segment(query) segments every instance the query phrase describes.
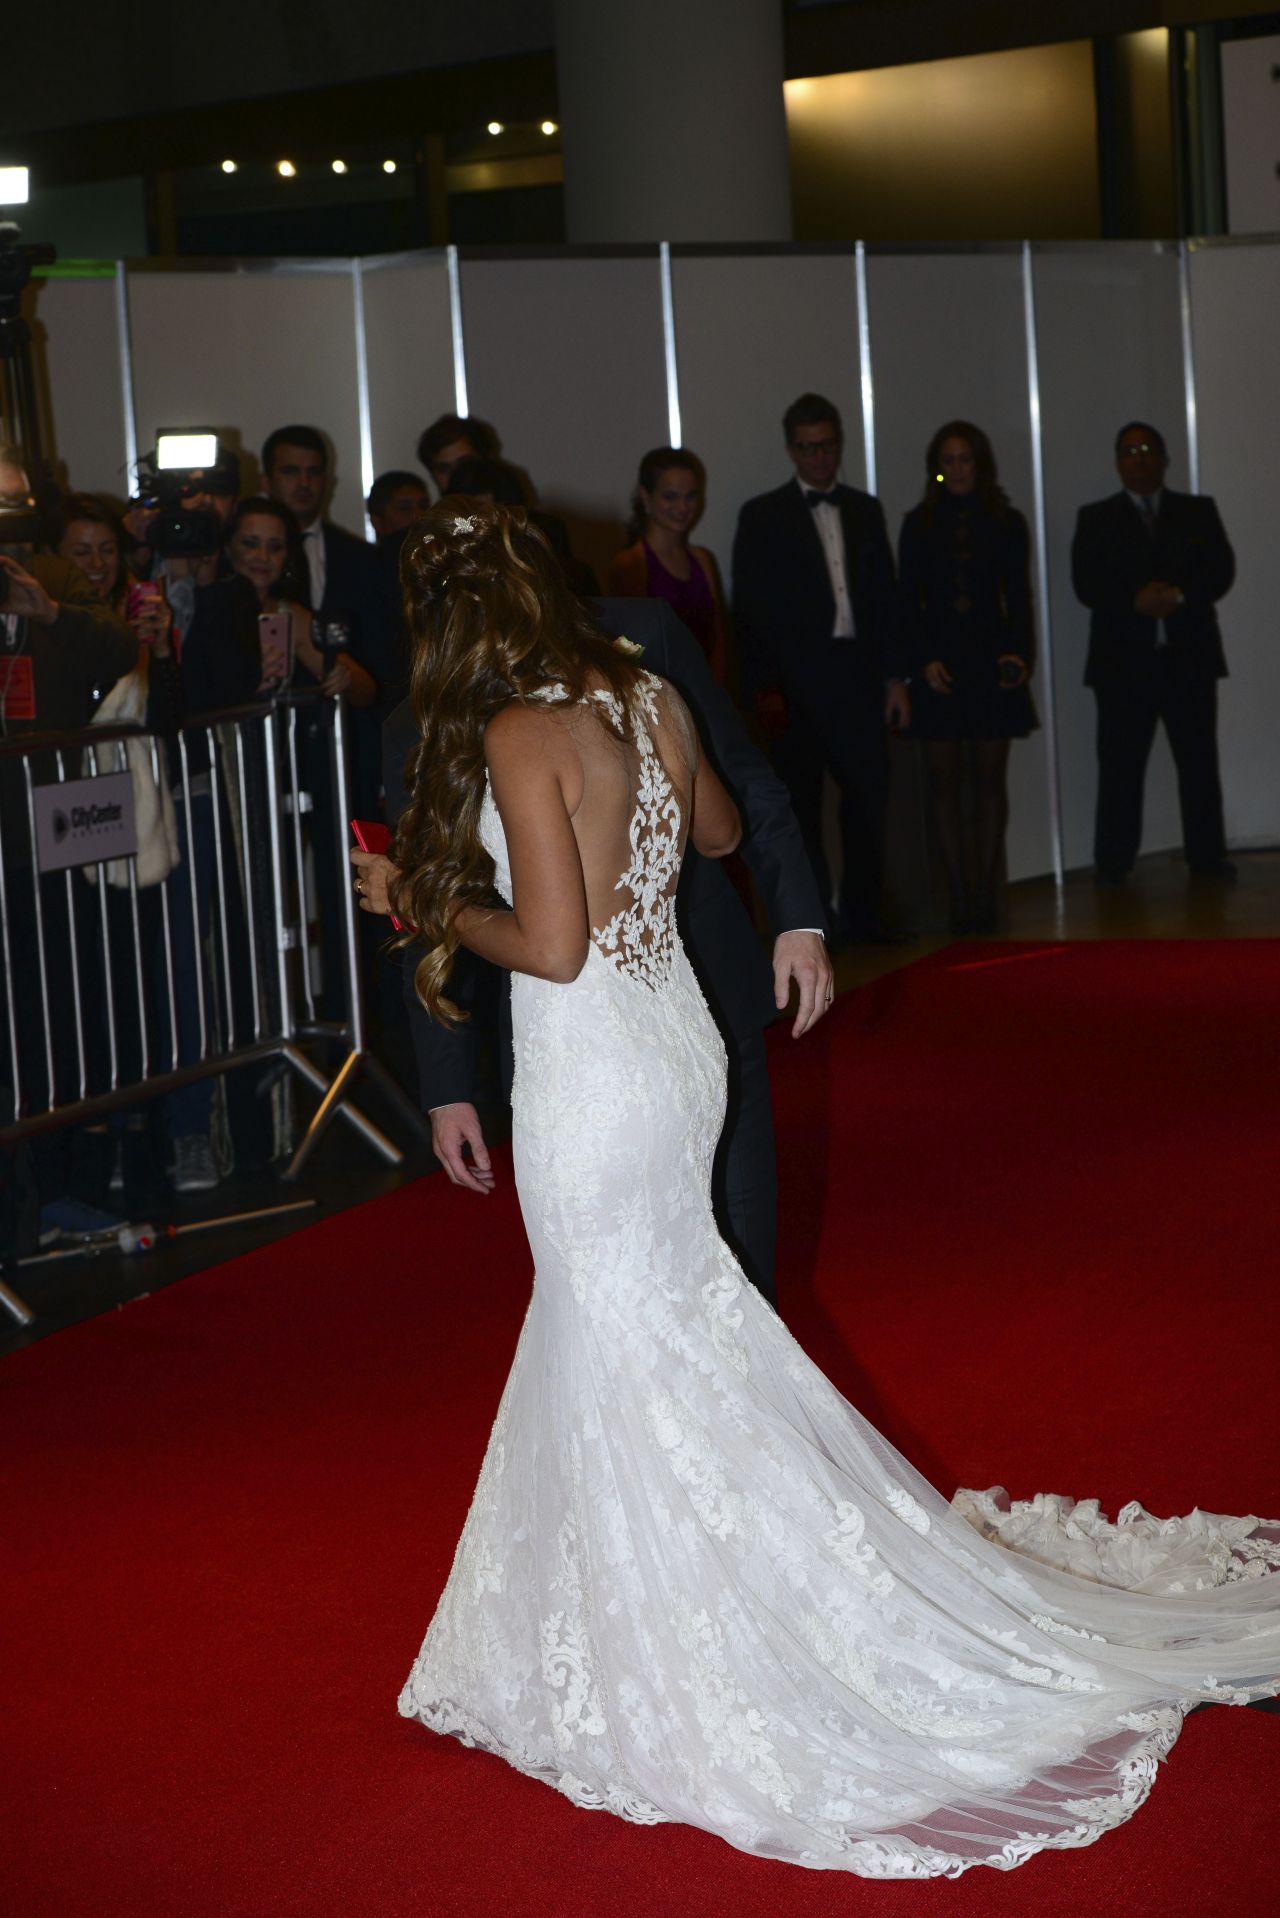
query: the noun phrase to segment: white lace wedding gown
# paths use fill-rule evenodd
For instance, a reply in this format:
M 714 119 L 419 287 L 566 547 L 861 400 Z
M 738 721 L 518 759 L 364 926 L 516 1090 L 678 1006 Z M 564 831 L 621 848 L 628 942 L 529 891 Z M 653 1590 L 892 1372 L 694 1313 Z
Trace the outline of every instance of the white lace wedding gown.
M 633 724 L 631 858 L 607 910 L 587 891 L 595 931 L 583 971 L 570 986 L 513 978 L 515 1166 L 537 1279 L 451 1575 L 399 1703 L 402 1714 L 492 1752 L 586 1808 L 702 1827 L 757 1855 L 877 1878 L 955 1876 L 977 1863 L 1010 1869 L 1044 1848 L 1087 1845 L 1135 1812 L 1193 1705 L 1204 1700 L 1244 1703 L 1280 1688 L 1280 1525 L 1204 1514 L 1161 1522 L 1132 1505 L 1113 1526 L 1090 1504 L 1043 1496 L 1011 1510 L 1004 1494 L 961 1493 L 950 1505 L 838 1394 L 744 1277 L 716 1229 L 708 1189 L 725 1100 L 725 1053 L 675 930 L 674 899 L 686 810 L 679 757 L 683 710 L 657 679 L 645 678 L 646 721 Z M 487 794 L 481 827 L 505 898 L 512 892 L 500 819 Z

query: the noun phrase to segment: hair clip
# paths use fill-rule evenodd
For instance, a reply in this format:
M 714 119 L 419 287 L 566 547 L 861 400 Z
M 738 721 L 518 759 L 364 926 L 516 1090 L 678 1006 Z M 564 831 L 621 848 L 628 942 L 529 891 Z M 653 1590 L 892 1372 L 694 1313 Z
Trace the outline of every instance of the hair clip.
M 470 533 L 475 531 L 480 522 L 475 517 L 465 516 L 459 516 L 452 521 L 453 532 Z

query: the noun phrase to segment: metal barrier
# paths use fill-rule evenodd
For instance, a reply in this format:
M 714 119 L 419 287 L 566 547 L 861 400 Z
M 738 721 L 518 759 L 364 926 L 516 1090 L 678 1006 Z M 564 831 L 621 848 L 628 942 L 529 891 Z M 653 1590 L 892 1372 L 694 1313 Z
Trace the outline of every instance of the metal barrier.
M 0 741 L 0 950 L 5 1004 L 0 1031 L 0 1146 L 65 1126 L 94 1122 L 129 1104 L 197 1085 L 236 1066 L 278 1060 L 322 1097 L 282 1176 L 292 1181 L 337 1115 L 390 1165 L 404 1155 L 351 1100 L 357 1078 L 367 1074 L 417 1136 L 428 1136 L 425 1119 L 369 1049 L 355 906 L 347 857 L 348 792 L 346 718 L 341 701 L 293 691 L 269 702 L 214 713 L 186 723 L 172 740 L 127 725 Z M 341 1017 L 321 1018 L 309 938 L 317 894 L 339 923 L 326 942 L 339 957 Z M 305 1040 L 341 1048 L 339 1069 L 328 1074 L 301 1048 Z M 25 1323 L 31 1311 L 0 1281 L 0 1302 Z M 312 807 L 313 790 L 327 781 L 323 805 Z

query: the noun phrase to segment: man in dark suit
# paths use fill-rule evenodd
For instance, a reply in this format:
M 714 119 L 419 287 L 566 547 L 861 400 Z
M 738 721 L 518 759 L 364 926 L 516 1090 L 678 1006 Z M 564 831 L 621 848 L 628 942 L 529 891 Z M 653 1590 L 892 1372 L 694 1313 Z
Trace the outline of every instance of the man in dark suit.
M 331 481 L 327 443 L 316 427 L 292 422 L 270 433 L 262 449 L 263 491 L 292 511 L 301 529 L 305 573 L 296 584 L 316 619 L 343 628 L 342 646 L 372 673 L 380 688 L 395 673 L 392 606 L 369 543 L 326 519 L 325 508 Z M 319 855 L 314 863 L 323 974 L 321 1009 L 325 1016 L 340 1017 L 344 1006 L 340 882 L 333 858 Z M 348 711 L 350 802 L 355 817 L 376 818 L 380 803 L 380 713 L 375 707 Z M 338 828 L 326 732 L 329 715 L 312 712 L 303 716 L 301 747 L 302 776 L 313 801 L 315 830 L 329 847 Z
M 787 784 L 826 909 L 833 893 L 822 841 L 821 808 L 824 769 L 839 787 L 843 874 L 833 927 L 842 937 L 879 938 L 889 774 L 887 727 L 901 728 L 909 722 L 910 706 L 899 643 L 893 560 L 882 509 L 873 497 L 837 480 L 844 446 L 840 415 L 832 402 L 808 393 L 789 406 L 782 425 L 796 477 L 775 491 L 748 501 L 741 510 L 733 553 L 733 607 L 751 690 L 767 730 L 776 732 L 774 761 Z
M 1085 681 L 1096 693 L 1099 779 L 1093 850 L 1100 883 L 1121 884 L 1131 870 L 1141 845 L 1145 772 L 1157 725 L 1163 721 L 1177 770 L 1186 860 L 1194 874 L 1227 880 L 1236 876 L 1226 851 L 1216 734 L 1217 680 L 1227 672 L 1215 607 L 1234 581 L 1234 557 L 1213 499 L 1178 493 L 1164 486 L 1168 453 L 1159 431 L 1139 420 L 1122 427 L 1115 444 L 1122 491 L 1080 510 L 1071 554 L 1075 594 L 1092 611 Z
M 744 836 L 740 850 L 759 885 L 772 925 L 777 929 L 771 972 L 748 915 L 720 863 L 687 851 L 680 887 L 681 935 L 729 1051 L 729 1108 L 713 1175 L 718 1218 L 752 1282 L 772 1301 L 776 1224 L 776 1176 L 764 1028 L 787 1003 L 793 981 L 799 990 L 796 1036 L 821 1016 L 830 1002 L 833 975 L 822 939 L 820 904 L 785 790 L 752 745 L 731 702 L 712 676 L 701 650 L 664 602 L 639 600 L 595 601 L 607 629 L 643 647 L 643 664 L 677 685 L 698 721 L 706 749 L 743 810 Z M 476 1019 L 454 1029 L 430 1020 L 411 991 L 412 962 L 405 973 L 424 1106 L 431 1114 L 434 1150 L 453 1182 L 481 1192 L 490 1189 L 493 1177 L 477 1111 L 480 1034 Z M 384 728 L 384 770 L 389 816 L 396 817 L 405 805 L 404 766 L 418 733 L 407 701 L 391 715 Z M 357 854 L 352 856 L 370 893 L 361 904 L 383 907 L 386 865 Z M 464 996 L 470 1000 L 492 969 L 466 953 L 460 955 Z M 509 1002 L 502 992 L 502 1068 L 507 1086 L 511 1077 Z

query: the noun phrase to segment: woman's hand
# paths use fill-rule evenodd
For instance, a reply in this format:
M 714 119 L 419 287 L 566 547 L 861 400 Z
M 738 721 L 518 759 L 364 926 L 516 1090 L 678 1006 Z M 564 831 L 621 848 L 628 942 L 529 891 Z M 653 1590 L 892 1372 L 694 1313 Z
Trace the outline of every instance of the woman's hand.
M 384 916 L 391 913 L 390 889 L 399 878 L 399 871 L 385 855 L 371 853 L 358 848 L 349 851 L 349 860 L 357 875 L 353 883 L 361 910 Z
M 997 661 L 998 669 L 1011 666 L 1017 669 L 1016 674 L 1000 671 L 999 684 L 1002 690 L 1015 690 L 1026 684 L 1029 676 L 1026 661 L 1020 656 L 1012 654 L 1000 655 Z
M 952 676 L 944 663 L 940 660 L 933 660 L 927 664 L 924 670 L 924 678 L 933 691 L 940 694 L 949 694 L 953 686 Z
M 157 582 L 155 594 L 149 594 L 129 622 L 139 642 L 149 647 L 156 658 L 164 658 L 170 655 L 172 648 L 173 617 L 162 582 Z

